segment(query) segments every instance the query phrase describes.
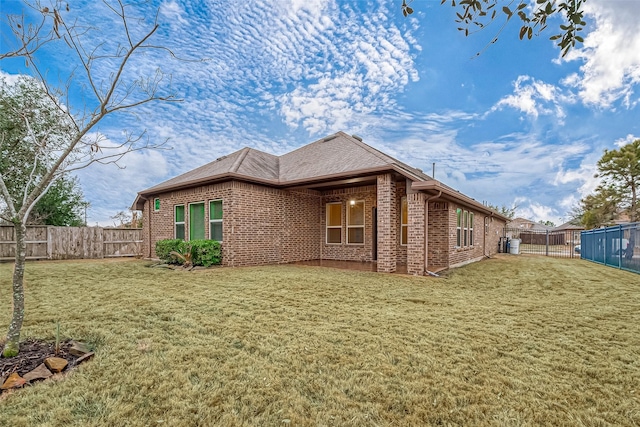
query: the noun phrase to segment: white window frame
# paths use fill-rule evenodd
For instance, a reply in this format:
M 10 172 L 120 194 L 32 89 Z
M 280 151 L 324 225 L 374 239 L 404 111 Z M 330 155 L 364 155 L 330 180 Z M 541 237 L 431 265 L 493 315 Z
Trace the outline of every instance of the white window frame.
M 186 221 L 187 213 L 186 208 L 184 204 L 176 204 L 178 205 L 174 205 L 174 238 L 178 239 L 177 234 L 177 226 L 179 225 L 183 225 L 183 229 L 184 235 L 183 240 L 186 240 L 187 231 L 186 228 Z M 177 221 L 176 216 L 176 208 L 178 207 L 182 207 L 183 209 L 183 221 L 179 222 Z
M 456 247 L 461 249 L 462 245 L 462 231 L 463 233 L 462 226 L 463 211 L 461 208 L 457 208 L 456 211 Z
M 401 222 L 400 231 L 400 246 L 408 246 L 408 201 L 406 196 L 401 197 L 401 207 L 400 212 L 401 210 L 400 224 Z M 403 229 L 407 229 L 406 238 L 407 241 L 402 242 L 406 233 L 403 233 Z M 405 209 L 406 211 L 407 222 L 403 223 L 405 216 Z
M 211 199 L 213 200 L 209 200 L 208 208 L 209 212 L 208 211 L 209 219 L 209 239 L 212 240 L 212 224 L 217 223 L 223 224 L 224 216 L 224 206 L 223 199 Z M 211 203 L 214 202 L 218 202 L 218 200 L 221 204 L 222 208 L 222 218 L 220 219 L 211 219 Z M 224 239 L 224 229 L 222 232 L 222 238 Z M 223 240 L 219 240 L 219 242 L 222 242 Z
M 328 245 L 339 245 L 343 243 L 342 235 L 343 223 L 343 218 L 342 214 L 343 210 L 342 208 L 343 204 L 342 202 L 328 202 L 325 206 L 325 243 Z M 329 225 L 329 205 L 340 205 L 340 224 L 332 226 Z M 329 242 L 329 237 L 328 239 L 330 229 L 340 229 L 340 242 Z
M 462 225 L 464 230 L 463 231 L 463 247 L 468 247 L 469 240 L 468 239 L 468 225 L 469 213 L 467 210 L 463 210 L 463 223 Z
M 352 206 L 351 202 L 352 201 L 348 202 L 347 215 L 347 222 L 346 241 L 348 245 L 364 245 L 366 240 L 365 232 L 366 218 L 365 212 L 366 206 L 364 200 L 355 200 L 353 205 L 360 204 L 361 202 L 362 206 L 363 218 L 362 225 L 350 225 L 350 206 Z M 361 228 L 363 237 L 362 242 L 357 242 L 353 243 L 349 241 L 349 230 L 355 228 Z
M 154 212 L 158 212 L 160 211 L 161 203 L 160 198 L 154 198 L 153 201 L 153 210 Z M 157 209 L 156 207 L 157 205 Z
M 473 212 L 469 212 L 469 247 L 473 247 L 474 245 L 474 214 Z

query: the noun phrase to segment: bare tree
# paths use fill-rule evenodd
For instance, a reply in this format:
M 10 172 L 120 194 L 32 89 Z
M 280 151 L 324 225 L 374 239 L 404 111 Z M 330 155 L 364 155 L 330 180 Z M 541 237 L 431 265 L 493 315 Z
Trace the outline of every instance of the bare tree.
M 102 0 L 112 19 L 100 17 L 104 28 L 83 25 L 70 17 L 69 5 L 58 0 L 52 0 L 46 5 L 39 1 L 31 3 L 25 0 L 25 12 L 20 15 L 7 15 L 2 17 L 3 39 L 0 61 L 13 58 L 22 58 L 41 87 L 43 95 L 57 109 L 63 120 L 67 121 L 73 130 L 60 139 L 54 132 L 36 131 L 35 117 L 27 111 L 17 111 L 28 130 L 25 144 L 29 144 L 33 153 L 22 188 L 10 192 L 5 170 L 0 170 L 0 196 L 4 206 L 2 219 L 14 225 L 16 246 L 12 287 L 13 295 L 13 313 L 3 350 L 4 357 L 13 357 L 19 352 L 19 340 L 25 312 L 23 283 L 26 257 L 25 225 L 30 212 L 57 179 L 72 171 L 88 167 L 94 163 L 116 163 L 129 152 L 157 147 L 142 135 L 125 134 L 122 141 L 114 145 L 98 132 L 97 126 L 106 117 L 133 110 L 147 103 L 179 101 L 170 90 L 170 79 L 158 68 L 149 76 L 134 78 L 127 77 L 135 58 L 154 52 L 165 53 L 174 57 L 170 50 L 151 42 L 159 27 L 157 20 L 149 24 L 131 15 L 131 7 L 122 0 Z M 56 44 L 57 52 L 68 52 L 70 56 L 58 59 L 77 64 L 76 69 L 69 74 L 60 88 L 47 81 L 47 71 L 38 60 L 44 49 Z M 83 104 L 80 109 L 74 109 L 71 100 L 71 89 L 74 82 L 84 85 Z M 94 44 L 100 31 L 110 35 L 108 43 Z M 0 155 L 12 156 L 12 151 Z M 106 66 L 111 73 L 103 73 Z

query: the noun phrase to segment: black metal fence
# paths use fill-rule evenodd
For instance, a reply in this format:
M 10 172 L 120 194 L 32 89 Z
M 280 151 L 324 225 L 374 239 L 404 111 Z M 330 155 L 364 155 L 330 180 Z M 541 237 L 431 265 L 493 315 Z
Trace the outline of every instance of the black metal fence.
M 517 228 L 505 228 L 503 236 L 500 240 L 499 245 L 499 252 L 511 253 L 532 254 L 558 257 L 573 258 L 580 258 L 580 249 L 581 239 L 580 230 L 536 230 Z
M 584 259 L 637 273 L 640 273 L 640 222 L 622 225 L 585 231 L 581 233 L 581 258 Z

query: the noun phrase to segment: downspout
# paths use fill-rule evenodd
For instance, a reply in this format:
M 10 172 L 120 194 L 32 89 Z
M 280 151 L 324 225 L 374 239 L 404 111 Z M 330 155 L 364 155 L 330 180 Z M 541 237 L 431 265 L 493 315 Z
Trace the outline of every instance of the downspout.
M 426 274 L 433 275 L 436 274 L 431 272 L 428 269 L 428 217 L 429 213 L 428 206 L 429 201 L 437 199 L 442 196 L 442 191 L 440 190 L 437 196 L 433 197 L 434 196 L 427 196 L 425 199 L 425 226 L 424 249 L 424 269 Z
M 150 216 L 151 208 L 149 200 L 148 198 L 145 203 L 147 206 L 147 215 L 148 219 L 147 221 L 148 227 L 147 225 L 148 233 L 148 245 L 149 243 L 148 252 L 148 258 L 151 258 L 152 252 L 152 245 L 151 238 L 152 234 L 151 229 L 152 228 L 151 221 L 151 214 Z

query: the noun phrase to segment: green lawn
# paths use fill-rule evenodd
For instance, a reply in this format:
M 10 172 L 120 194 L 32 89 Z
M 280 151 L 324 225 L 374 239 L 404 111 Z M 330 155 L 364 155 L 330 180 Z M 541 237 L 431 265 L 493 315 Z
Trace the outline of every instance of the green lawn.
M 503 256 L 454 270 L 443 278 L 415 277 L 298 266 L 223 268 L 192 272 L 152 269 L 143 261 L 36 262 L 27 265 L 27 317 L 22 336 L 53 339 L 58 319 L 64 336 L 87 341 L 97 346 L 97 356 L 60 381 L 50 381 L 5 395 L 0 400 L 0 426 L 250 426 L 322 425 L 329 426 L 481 425 L 503 426 L 570 425 L 640 425 L 640 276 L 580 260 L 534 257 Z M 11 264 L 0 264 L 0 327 L 3 334 L 9 322 Z

